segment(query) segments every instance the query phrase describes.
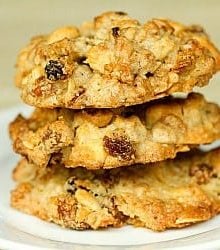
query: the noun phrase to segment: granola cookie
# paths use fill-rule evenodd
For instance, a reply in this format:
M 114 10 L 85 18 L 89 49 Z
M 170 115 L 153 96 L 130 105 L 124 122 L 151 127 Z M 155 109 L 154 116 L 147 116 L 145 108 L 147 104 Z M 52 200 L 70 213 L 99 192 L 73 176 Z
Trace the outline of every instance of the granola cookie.
M 70 169 L 54 165 L 46 169 L 44 173 L 38 173 L 39 168 L 29 163 L 25 160 L 22 160 L 15 169 L 13 175 L 14 179 L 18 182 L 17 186 L 11 193 L 11 206 L 26 213 L 34 215 L 44 220 L 56 223 L 64 227 L 80 230 L 89 229 L 95 229 L 109 227 L 118 227 L 129 224 L 140 227 L 145 227 L 157 231 L 162 231 L 169 228 L 179 228 L 188 226 L 192 224 L 208 220 L 220 212 L 220 149 L 207 153 L 203 153 L 199 152 L 192 154 L 181 156 L 174 160 L 168 160 L 160 163 L 148 164 L 148 166 L 140 166 L 114 169 L 112 170 L 102 170 L 90 171 L 82 168 Z
M 64 164 L 67 167 L 73 167 L 82 166 L 89 169 L 110 168 L 114 168 L 133 164 L 155 162 L 175 157 L 177 152 L 187 151 L 199 144 L 211 143 L 220 137 L 220 108 L 215 104 L 209 103 L 199 94 L 192 93 L 186 99 L 176 98 L 166 98 L 153 103 L 149 103 L 128 108 L 114 109 L 90 109 L 86 110 L 52 109 L 36 109 L 30 118 L 25 118 L 20 115 L 11 123 L 9 128 L 15 152 L 24 156 L 30 161 L 41 167 L 46 167 L 49 163 L 56 162 Z
M 97 17 L 91 22 L 85 24 L 78 28 L 73 26 L 65 27 L 56 30 L 48 35 L 44 35 L 33 38 L 28 46 L 21 50 L 17 60 L 16 84 L 21 90 L 22 99 L 27 103 L 34 106 L 46 108 L 57 107 L 76 109 L 92 107 L 97 108 L 113 108 L 143 103 L 169 95 L 175 92 L 190 92 L 196 86 L 202 87 L 207 84 L 210 78 L 220 68 L 220 55 L 201 26 L 186 26 L 166 19 L 154 19 L 143 24 L 121 12 L 107 12 Z

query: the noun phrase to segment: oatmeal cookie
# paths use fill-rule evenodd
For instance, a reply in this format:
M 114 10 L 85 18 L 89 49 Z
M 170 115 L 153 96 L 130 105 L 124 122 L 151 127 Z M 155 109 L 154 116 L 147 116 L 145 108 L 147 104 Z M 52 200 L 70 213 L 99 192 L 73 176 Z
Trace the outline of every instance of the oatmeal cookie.
M 16 84 L 21 90 L 22 99 L 27 103 L 34 106 L 46 108 L 57 107 L 76 109 L 92 107 L 97 108 L 113 108 L 143 103 L 169 95 L 175 92 L 190 92 L 196 86 L 202 87 L 207 84 L 210 78 L 220 68 L 220 56 L 219 52 L 212 43 L 201 26 L 186 26 L 166 19 L 154 19 L 143 24 L 121 12 L 107 12 L 97 17 L 91 22 L 78 27 L 71 26 L 58 29 L 48 35 L 44 35 L 33 38 L 28 46 L 21 50 L 17 60 Z
M 29 119 L 20 115 L 11 123 L 9 128 L 15 152 L 24 156 L 30 161 L 41 167 L 45 167 L 50 163 L 55 161 L 63 164 L 68 167 L 72 167 L 83 166 L 89 169 L 108 168 L 114 168 L 133 164 L 155 162 L 175 157 L 177 152 L 187 151 L 196 145 L 210 143 L 219 138 L 220 138 L 220 108 L 215 104 L 209 103 L 199 94 L 192 93 L 185 99 L 171 97 L 152 103 L 127 108 L 115 109 L 90 109 L 84 110 L 54 109 L 36 109 Z
M 169 228 L 178 228 L 185 227 L 200 222 L 208 220 L 220 212 L 220 149 L 207 153 L 195 152 L 188 155 L 186 154 L 175 159 L 143 166 L 138 165 L 134 167 L 121 168 L 109 170 L 100 170 L 92 171 L 81 168 L 69 169 L 55 165 L 48 168 L 39 174 L 39 168 L 25 160 L 21 161 L 13 172 L 14 179 L 18 182 L 16 187 L 11 193 L 11 206 L 26 213 L 34 215 L 44 220 L 56 223 L 64 227 L 80 230 L 89 229 L 95 229 L 109 227 L 118 227 L 129 224 L 140 227 L 145 227 L 157 231 L 162 231 Z

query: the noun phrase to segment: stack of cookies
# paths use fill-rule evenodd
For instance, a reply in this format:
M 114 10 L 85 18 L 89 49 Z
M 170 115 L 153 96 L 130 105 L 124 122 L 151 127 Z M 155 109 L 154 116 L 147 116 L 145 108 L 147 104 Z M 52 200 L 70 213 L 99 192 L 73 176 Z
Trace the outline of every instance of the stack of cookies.
M 179 228 L 210 219 L 220 212 L 220 148 L 204 153 L 197 148 L 202 144 L 208 144 L 220 138 L 220 107 L 216 104 L 207 102 L 201 94 L 190 93 L 194 87 L 203 87 L 220 67 L 220 53 L 210 41 L 203 29 L 199 26 L 186 26 L 169 20 L 155 19 L 142 24 L 122 12 L 107 12 L 78 27 L 71 26 L 58 29 L 48 35 L 44 35 L 33 38 L 28 46 L 19 53 L 17 65 L 16 85 L 20 88 L 22 98 L 26 103 L 36 107 L 33 113 L 27 119 L 20 115 L 10 125 L 10 133 L 15 151 L 23 157 L 14 170 L 13 177 L 18 186 L 11 192 L 11 204 L 14 208 L 68 228 L 79 229 L 95 229 L 109 227 L 120 227 L 128 224 L 160 231 L 170 228 Z

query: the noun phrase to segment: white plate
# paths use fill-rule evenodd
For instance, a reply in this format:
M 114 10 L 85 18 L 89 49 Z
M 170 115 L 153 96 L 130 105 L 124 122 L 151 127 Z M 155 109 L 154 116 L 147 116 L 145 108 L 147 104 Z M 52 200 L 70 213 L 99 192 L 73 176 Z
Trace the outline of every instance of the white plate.
M 51 223 L 44 222 L 37 218 L 19 212 L 9 207 L 9 194 L 14 185 L 11 179 L 11 172 L 19 158 L 12 151 L 10 141 L 8 137 L 7 126 L 10 121 L 15 117 L 18 112 L 29 113 L 30 109 L 23 106 L 0 112 L 0 134 L 1 138 L 0 145 L 0 174 L 1 178 L 0 185 L 0 249 L 4 248 L 11 249 L 40 249 L 44 248 L 48 249 L 99 249 L 98 244 L 102 250 L 104 246 L 109 249 L 163 249 L 167 248 L 184 249 L 195 249 L 195 247 L 202 249 L 213 249 L 220 245 L 220 215 L 207 222 L 201 223 L 187 228 L 175 230 L 168 230 L 161 233 L 153 232 L 147 229 L 135 228 L 129 226 L 118 229 L 111 229 L 96 231 L 77 231 L 64 229 Z

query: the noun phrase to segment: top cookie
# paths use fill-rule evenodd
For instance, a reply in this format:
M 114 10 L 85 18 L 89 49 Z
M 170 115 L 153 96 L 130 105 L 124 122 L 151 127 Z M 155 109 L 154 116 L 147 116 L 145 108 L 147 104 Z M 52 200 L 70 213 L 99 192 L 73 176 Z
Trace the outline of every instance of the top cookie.
M 28 46 L 21 51 L 18 57 L 17 64 L 16 84 L 22 91 L 22 98 L 26 103 L 38 107 L 62 107 L 76 109 L 92 107 L 97 108 L 113 108 L 137 104 L 160 98 L 176 92 L 187 92 L 192 91 L 193 87 L 206 85 L 211 77 L 220 67 L 220 53 L 209 40 L 202 28 L 198 26 L 186 26 L 169 20 L 155 19 L 142 24 L 122 12 L 107 12 L 97 17 L 91 22 L 84 24 L 80 27 L 66 27 L 58 29 L 50 34 L 33 38 Z

